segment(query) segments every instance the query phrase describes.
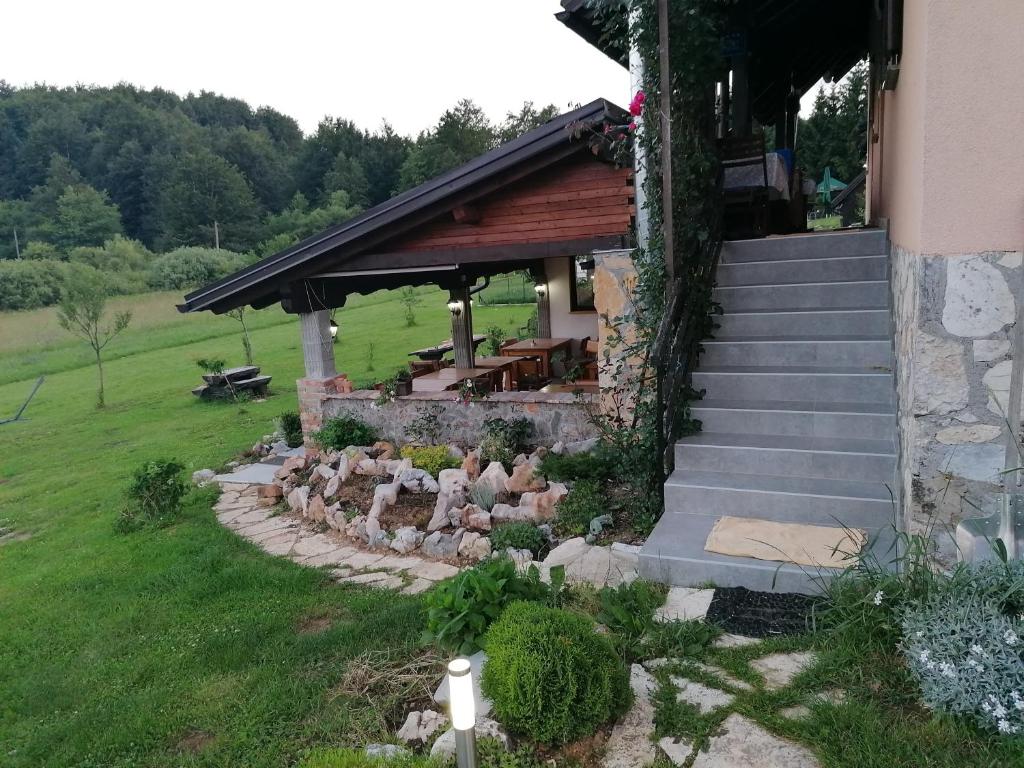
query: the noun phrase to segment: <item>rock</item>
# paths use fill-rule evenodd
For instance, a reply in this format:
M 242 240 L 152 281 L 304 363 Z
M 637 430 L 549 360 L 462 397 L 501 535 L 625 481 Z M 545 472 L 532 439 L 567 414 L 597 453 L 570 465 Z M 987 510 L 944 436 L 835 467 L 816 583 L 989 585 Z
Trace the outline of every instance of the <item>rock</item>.
M 819 764 L 812 752 L 805 747 L 781 739 L 769 733 L 752 721 L 737 713 L 732 713 L 710 739 L 706 747 L 698 752 L 692 764 L 693 768 L 736 768 L 740 766 L 777 766 L 781 768 L 819 768 Z
M 544 477 L 535 475 L 535 468 L 527 462 L 526 457 L 523 455 L 523 462 L 514 468 L 512 475 L 505 480 L 504 487 L 509 493 L 519 494 L 542 491 L 546 485 Z
M 532 562 L 533 558 L 532 552 L 528 549 L 518 549 L 509 547 L 505 549 L 503 554 L 508 557 L 519 567 L 523 567 L 528 565 Z
M 461 459 L 465 458 L 466 454 L 460 447 L 455 445 L 450 444 L 447 446 L 449 458 L 457 459 Z
M 412 460 L 408 458 L 402 459 L 391 459 L 384 461 L 384 465 L 385 473 L 391 475 L 397 479 L 397 476 L 408 470 L 413 470 Z M 378 462 L 382 461 L 378 459 Z
M 307 465 L 307 460 L 305 456 L 289 456 L 282 465 L 281 469 L 287 473 L 295 472 L 299 472 L 305 469 Z
M 337 467 L 337 477 L 340 478 L 340 482 L 344 482 L 348 480 L 352 473 L 352 469 L 350 459 L 346 454 L 342 453 L 339 457 Z
M 990 362 L 1004 357 L 1009 353 L 1010 343 L 1008 340 L 975 340 L 973 343 L 973 356 L 975 362 Z
M 429 709 L 421 712 L 417 711 L 410 712 L 405 722 L 396 735 L 398 739 L 410 744 L 415 742 L 426 743 L 440 727 L 447 723 L 447 718 L 442 714 Z
M 394 539 L 391 541 L 390 548 L 401 554 L 406 554 L 414 550 L 419 547 L 425 538 L 425 534 L 414 527 L 410 526 L 400 528 L 395 531 Z
M 563 450 L 567 454 L 573 454 L 584 453 L 592 451 L 598 446 L 600 439 L 596 437 L 589 439 L 566 443 Z
M 955 341 L 940 338 L 920 331 L 917 336 L 913 367 L 915 380 L 914 415 L 945 415 L 962 409 L 968 406 L 969 389 L 962 345 Z
M 462 469 L 444 469 L 438 474 L 439 493 L 449 496 L 460 494 L 464 495 L 468 492 L 468 488 L 470 483 L 469 477 L 466 471 Z
M 465 511 L 468 507 L 463 509 L 462 525 L 468 528 L 481 531 L 490 531 L 492 527 L 491 518 L 491 514 L 474 506 L 476 511 L 466 514 Z
M 766 687 L 770 690 L 776 690 L 788 686 L 799 673 L 814 663 L 816 656 L 813 652 L 779 653 L 772 654 L 750 661 L 750 666 L 763 675 L 766 681 Z
M 274 483 L 264 484 L 259 486 L 258 495 L 259 498 L 264 499 L 277 500 L 283 497 L 283 491 L 282 487 Z
M 308 486 L 301 486 L 294 489 L 288 496 L 288 503 L 292 512 L 305 516 L 307 512 L 310 489 Z
M 343 531 L 348 522 L 341 510 L 340 501 L 327 507 L 325 511 L 325 519 L 329 527 L 335 530 Z
M 666 736 L 658 740 L 658 746 L 662 751 L 673 766 L 684 766 L 692 751 L 693 746 L 691 742 L 687 740 L 674 738 Z
M 325 498 L 331 498 L 337 494 L 341 485 L 341 478 L 339 474 L 335 474 L 327 483 L 324 489 L 323 494 Z
M 582 557 L 590 548 L 583 537 L 575 537 L 565 541 L 550 551 L 542 563 L 549 566 L 566 565 Z
M 592 519 L 589 524 L 589 536 L 596 537 L 600 535 L 604 527 L 611 526 L 613 525 L 614 521 L 610 514 L 603 514 Z
M 563 483 L 552 482 L 546 491 L 539 493 L 524 493 L 520 499 L 520 507 L 534 507 L 536 511 L 535 516 L 538 522 L 545 522 L 555 517 L 557 503 L 563 499 L 568 493 L 567 487 Z
M 479 451 L 475 450 L 468 453 L 463 460 L 461 468 L 466 473 L 469 480 L 474 482 L 480 475 L 480 466 Z
M 532 507 L 521 506 L 513 507 L 511 505 L 499 503 L 494 505 L 490 513 L 491 522 L 517 522 L 521 521 L 532 522 L 537 522 L 537 515 L 536 510 Z
M 968 443 L 986 443 L 999 438 L 1003 430 L 998 426 L 979 424 L 967 426 L 953 426 L 940 430 L 936 435 L 936 441 L 948 445 L 952 445 Z
M 370 540 L 367 532 L 367 517 L 364 515 L 358 515 L 348 522 L 345 528 L 345 532 L 348 537 L 367 543 Z
M 1024 260 L 1024 252 L 1018 251 L 1013 252 L 1006 252 L 1000 259 L 998 263 L 999 265 L 1009 269 L 1016 269 L 1021 267 Z
M 505 485 L 509 478 L 501 462 L 491 461 L 475 482 L 475 486 L 489 488 L 496 496 L 505 490 Z
M 735 648 L 758 644 L 761 640 L 759 639 L 730 633 L 726 633 L 717 638 L 713 645 L 714 648 L 722 649 Z
M 1006 281 L 1000 271 L 978 256 L 951 256 L 946 259 L 946 292 L 942 318 L 943 327 L 953 335 L 968 337 L 988 336 L 1015 321 L 1015 307 L 1013 298 Z
M 602 768 L 636 768 L 653 763 L 657 755 L 656 750 L 650 739 L 655 730 L 652 697 L 658 686 L 657 680 L 639 664 L 632 664 L 630 671 L 630 684 L 634 697 L 633 703 L 629 711 L 614 727 L 607 743 L 604 757 L 601 762 Z
M 452 499 L 446 494 L 440 493 L 436 502 L 433 513 L 427 527 L 428 532 L 433 532 L 445 527 L 450 524 L 448 513 L 449 505 Z
M 551 447 L 550 452 L 554 454 L 559 455 L 565 452 L 565 445 L 562 441 L 558 441 Z
M 1012 360 L 1006 360 L 995 365 L 984 374 L 982 382 L 988 395 L 988 410 L 1004 419 L 1008 416 L 1008 401 L 1012 364 Z
M 704 620 L 714 595 L 714 589 L 702 589 L 682 587 L 671 587 L 668 592 L 665 603 L 656 610 L 654 617 L 656 621 L 666 622 L 673 621 Z
M 377 485 L 374 491 L 373 501 L 368 514 L 369 517 L 374 518 L 378 517 L 388 506 L 392 506 L 396 503 L 399 490 L 401 486 L 396 482 L 392 483 L 384 483 Z
M 207 468 L 195 471 L 192 475 L 192 483 L 199 487 L 204 487 L 211 482 L 216 475 L 215 471 Z
M 310 499 L 307 507 L 306 516 L 317 523 L 326 521 L 326 508 L 322 496 L 317 494 Z
M 283 440 L 275 440 L 270 446 L 270 453 L 274 455 L 281 454 L 291 449 L 288 443 Z
M 966 444 L 949 447 L 939 463 L 944 472 L 971 480 L 993 484 L 1001 483 L 1001 473 L 1005 466 L 1005 447 L 997 442 L 987 444 Z
M 502 730 L 500 725 L 494 721 L 482 716 L 478 714 L 475 729 L 477 738 L 489 738 L 500 742 L 505 750 L 509 750 L 509 740 L 507 734 Z M 455 756 L 456 746 L 454 729 L 449 729 L 436 740 L 430 749 L 430 756 L 442 762 L 452 760 Z
M 423 553 L 429 556 L 441 559 L 448 559 L 456 557 L 465 531 L 460 529 L 451 534 L 444 534 L 439 531 L 435 531 L 424 539 L 421 546 Z
M 395 448 L 393 444 L 387 441 L 378 441 L 371 446 L 371 450 L 377 452 L 377 459 L 381 461 L 385 461 L 392 458 L 395 453 Z
M 325 480 L 329 480 L 336 476 L 336 470 L 325 464 L 319 464 L 313 472 L 313 477 L 319 477 Z
M 376 460 L 367 458 L 359 461 L 354 468 L 354 473 L 367 476 L 377 476 L 385 474 L 386 470 L 385 466 Z
M 397 481 L 407 491 L 415 493 L 439 493 L 439 486 L 437 482 L 430 473 L 422 469 L 410 468 L 412 469 L 406 469 L 397 477 Z
M 421 711 L 410 712 L 401 728 L 397 732 L 396 737 L 400 740 L 406 743 L 411 743 L 419 740 L 419 732 L 421 717 Z
M 529 460 L 526 454 L 521 453 L 514 457 L 512 464 L 514 468 L 515 468 L 527 463 Z
M 491 546 L 490 539 L 476 532 L 466 531 L 463 536 L 458 549 L 459 556 L 465 557 L 476 560 L 482 560 L 490 556 L 491 552 Z
M 367 544 L 368 548 L 372 550 L 389 549 L 391 544 L 391 539 L 387 532 L 382 530 L 377 530 L 371 534 L 368 530 L 368 539 Z M 368 518 L 367 525 L 369 529 L 371 520 Z M 403 583 L 399 578 L 399 587 Z
M 716 709 L 727 706 L 733 702 L 735 697 L 731 694 L 695 681 L 673 676 L 671 680 L 677 689 L 677 701 L 685 702 L 696 707 L 701 714 L 706 714 Z
M 409 751 L 400 746 L 392 744 L 370 744 L 365 749 L 366 756 L 370 758 L 381 759 L 385 761 L 402 756 L 408 755 Z

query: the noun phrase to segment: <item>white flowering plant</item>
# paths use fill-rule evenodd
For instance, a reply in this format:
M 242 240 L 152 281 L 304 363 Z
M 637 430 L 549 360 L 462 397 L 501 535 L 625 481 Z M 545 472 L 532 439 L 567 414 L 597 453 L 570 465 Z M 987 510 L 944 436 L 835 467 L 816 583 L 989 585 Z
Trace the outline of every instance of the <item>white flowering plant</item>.
M 1019 737 L 1024 736 L 1024 618 L 1021 614 L 1022 588 L 1024 584 L 1024 563 L 988 563 L 970 571 L 963 569 L 949 583 L 949 588 L 921 603 L 903 605 L 903 639 L 902 648 L 910 668 L 919 682 L 924 701 L 930 708 L 969 717 L 984 729 Z

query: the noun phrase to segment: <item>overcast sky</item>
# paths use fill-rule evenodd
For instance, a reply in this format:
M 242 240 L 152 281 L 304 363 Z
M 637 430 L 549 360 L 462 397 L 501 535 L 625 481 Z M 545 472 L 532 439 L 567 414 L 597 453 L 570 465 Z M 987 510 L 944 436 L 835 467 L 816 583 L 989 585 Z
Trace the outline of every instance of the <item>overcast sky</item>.
M 399 132 L 413 134 L 435 123 L 441 112 L 461 98 L 473 98 L 495 120 L 530 99 L 539 106 L 552 103 L 560 108 L 604 97 L 624 107 L 630 101 L 628 73 L 554 19 L 559 0 L 369 0 L 276 0 L 177 0 L 170 2 L 107 0 L 36 0 L 3 3 L 3 41 L 0 45 L 0 76 L 15 86 L 41 82 L 55 85 L 132 83 L 146 87 L 159 86 L 182 94 L 203 89 L 244 99 L 253 106 L 268 105 L 297 119 L 304 132 L 310 132 L 324 115 L 347 117 L 370 129 L 387 119 Z

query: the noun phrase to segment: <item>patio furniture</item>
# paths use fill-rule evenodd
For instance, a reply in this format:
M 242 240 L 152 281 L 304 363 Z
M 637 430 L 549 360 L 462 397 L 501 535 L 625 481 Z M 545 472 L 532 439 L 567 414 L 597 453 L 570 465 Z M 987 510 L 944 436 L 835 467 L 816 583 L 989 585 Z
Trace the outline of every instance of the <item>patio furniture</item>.
M 788 173 L 781 157 L 772 152 L 772 179 L 770 184 L 768 159 L 765 153 L 763 134 L 758 133 L 748 136 L 740 137 L 732 136 L 720 140 L 720 153 L 723 177 L 724 228 L 728 236 L 765 236 L 768 232 L 768 205 L 771 198 L 770 190 L 774 190 L 778 196 L 789 199 Z
M 240 392 L 251 392 L 258 397 L 265 397 L 272 376 L 259 376 L 260 368 L 256 366 L 244 366 L 223 371 L 219 373 L 203 374 L 203 378 L 207 383 L 191 390 L 192 394 L 203 399 L 224 399 L 236 396 Z
M 540 389 L 549 379 L 542 376 L 540 359 L 522 357 L 518 358 L 514 368 L 513 379 L 513 385 L 516 391 L 531 391 Z
M 409 368 L 413 378 L 438 370 L 443 366 L 439 365 L 441 361 L 409 361 Z
M 502 389 L 509 390 L 513 388 L 513 371 L 517 362 L 526 358 L 498 355 L 500 356 L 483 356 L 475 358 L 475 363 L 478 368 L 486 368 L 497 369 L 501 374 Z
M 539 357 L 540 365 L 540 376 L 547 378 L 551 377 L 551 358 L 553 354 L 560 351 L 567 353 L 573 340 L 569 338 L 538 338 L 522 340 L 504 347 L 500 351 L 502 356 L 531 357 Z
M 500 390 L 501 384 L 501 373 L 499 369 L 482 367 L 468 368 L 447 367 L 418 377 L 413 379 L 413 392 L 436 392 L 457 389 L 465 379 L 469 379 L 487 387 L 489 392 L 496 388 Z
M 423 348 L 409 353 L 409 356 L 414 356 L 424 361 L 440 360 L 446 353 L 454 351 L 454 344 L 452 339 L 447 339 L 432 347 Z M 473 339 L 473 345 L 475 349 L 486 340 L 486 336 L 482 334 L 474 334 Z

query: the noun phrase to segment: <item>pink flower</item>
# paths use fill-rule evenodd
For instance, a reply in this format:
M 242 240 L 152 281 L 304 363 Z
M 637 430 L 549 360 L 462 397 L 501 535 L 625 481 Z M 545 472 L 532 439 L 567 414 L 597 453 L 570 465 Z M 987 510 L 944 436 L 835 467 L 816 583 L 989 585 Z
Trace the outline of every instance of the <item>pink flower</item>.
M 607 134 L 611 132 L 612 131 L 612 127 L 609 123 L 604 126 L 604 133 Z
M 628 130 L 631 131 L 635 131 L 637 128 L 637 124 L 635 121 L 631 121 L 628 126 Z
M 643 91 L 638 91 L 634 96 L 630 103 L 629 108 L 630 114 L 634 116 L 638 116 L 642 113 L 642 109 L 645 102 L 645 95 Z

